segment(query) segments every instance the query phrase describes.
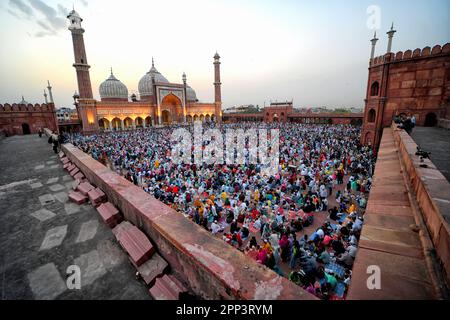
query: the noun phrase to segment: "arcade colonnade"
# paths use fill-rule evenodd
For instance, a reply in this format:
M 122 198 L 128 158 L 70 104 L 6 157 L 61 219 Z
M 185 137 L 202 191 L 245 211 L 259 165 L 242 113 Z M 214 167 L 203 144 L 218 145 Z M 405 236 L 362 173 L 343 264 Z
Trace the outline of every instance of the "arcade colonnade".
M 105 131 L 132 130 L 139 128 L 146 128 L 157 125 L 159 121 L 150 115 L 140 115 L 134 116 L 130 115 L 102 116 L 98 115 L 98 123 L 100 130 Z M 214 122 L 216 119 L 213 113 L 197 113 L 193 114 L 188 114 L 186 117 L 186 123 L 192 123 L 195 121 L 200 121 L 204 123 Z M 172 117 L 171 113 L 167 110 L 163 110 L 161 117 L 161 124 L 170 124 L 177 121 L 171 121 Z

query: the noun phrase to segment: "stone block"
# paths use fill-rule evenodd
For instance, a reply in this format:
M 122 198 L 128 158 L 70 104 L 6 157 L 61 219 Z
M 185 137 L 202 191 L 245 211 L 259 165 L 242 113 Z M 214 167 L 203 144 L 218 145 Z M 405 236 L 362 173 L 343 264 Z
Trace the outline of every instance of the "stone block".
M 92 190 L 96 188 L 89 183 L 90 182 L 86 182 L 88 181 L 80 183 L 77 187 L 77 191 L 78 191 L 85 196 L 88 196 L 88 193 Z
M 168 267 L 168 264 L 159 254 L 155 253 L 151 258 L 139 267 L 137 269 L 145 283 L 148 285 L 152 285 L 155 282 L 156 278 L 162 276 L 165 271 Z
M 157 278 L 155 284 L 149 291 L 151 296 L 156 300 L 178 300 L 180 293 L 187 291 L 173 276 L 164 275 L 163 277 Z
M 80 205 L 81 204 L 86 203 L 88 199 L 87 196 L 85 196 L 82 194 L 76 191 L 71 191 L 68 196 L 70 201 L 71 201 Z

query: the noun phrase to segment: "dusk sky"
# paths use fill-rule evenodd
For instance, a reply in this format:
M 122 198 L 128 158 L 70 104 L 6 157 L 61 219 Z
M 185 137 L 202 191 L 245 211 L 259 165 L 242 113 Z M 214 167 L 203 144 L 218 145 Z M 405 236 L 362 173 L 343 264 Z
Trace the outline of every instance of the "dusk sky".
M 385 54 L 387 44 L 387 32 L 393 21 L 396 31 L 393 42 L 393 52 L 401 51 L 450 42 L 450 0 L 340 1 L 323 0 L 313 1 L 245 1 L 237 0 L 211 1 L 181 0 L 149 1 L 129 0 L 125 1 L 83 0 L 0 0 L 0 38 L 2 46 L 0 64 L 0 103 L 18 103 L 23 95 L 29 103 L 42 103 L 47 80 L 52 83 L 56 107 L 72 106 L 72 96 L 77 87 L 71 36 L 66 15 L 72 8 L 72 2 L 83 19 L 84 35 L 94 95 L 99 100 L 98 85 L 109 76 L 111 66 L 115 75 L 128 87 L 129 93 L 136 92 L 139 80 L 150 68 L 153 55 L 156 67 L 170 82 L 181 83 L 181 73 L 186 72 L 189 85 L 194 88 L 200 101 L 209 102 L 214 100 L 213 75 L 213 56 L 217 49 L 221 57 L 223 107 L 245 104 L 268 104 L 270 100 L 294 100 L 294 106 L 362 107 L 365 94 L 371 40 L 374 30 L 366 23 L 372 16 L 366 12 L 369 6 L 375 5 L 381 8 L 376 55 Z

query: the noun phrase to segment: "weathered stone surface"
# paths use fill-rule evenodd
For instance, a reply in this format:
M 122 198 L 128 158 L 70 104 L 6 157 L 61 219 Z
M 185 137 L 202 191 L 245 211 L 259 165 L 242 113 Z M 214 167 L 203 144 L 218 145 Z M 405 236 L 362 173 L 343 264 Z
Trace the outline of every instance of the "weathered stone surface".
M 38 300 L 51 300 L 57 297 L 67 289 L 66 285 L 54 263 L 48 263 L 36 269 L 28 274 L 28 278 L 30 287 L 34 295 L 34 298 Z
M 144 263 L 137 269 L 144 281 L 147 285 L 151 285 L 155 281 L 156 277 L 161 276 L 168 267 L 167 262 L 159 255 L 156 252 L 149 260 Z

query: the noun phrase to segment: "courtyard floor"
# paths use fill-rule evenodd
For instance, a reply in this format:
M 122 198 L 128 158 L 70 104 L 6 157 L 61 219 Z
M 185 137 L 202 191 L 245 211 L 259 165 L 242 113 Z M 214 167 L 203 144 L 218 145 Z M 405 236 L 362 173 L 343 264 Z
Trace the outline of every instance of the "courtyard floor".
M 58 157 L 53 152 L 45 137 L 40 138 L 36 135 L 10 137 L 0 141 L 0 299 L 151 299 L 144 284 L 135 280 L 135 270 L 116 241 L 111 231 L 101 220 L 95 209 L 89 204 L 79 206 L 68 201 L 67 195 L 72 186 L 73 180 L 63 169 Z M 81 289 L 68 289 L 66 282 L 68 275 L 67 268 L 72 265 L 80 266 L 81 273 Z

